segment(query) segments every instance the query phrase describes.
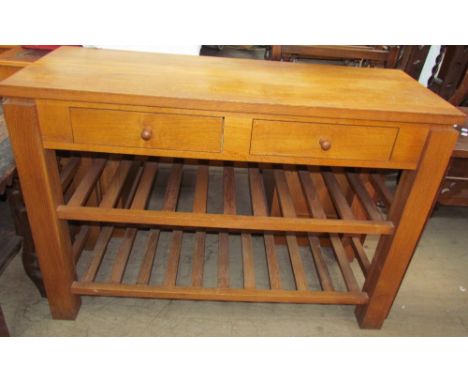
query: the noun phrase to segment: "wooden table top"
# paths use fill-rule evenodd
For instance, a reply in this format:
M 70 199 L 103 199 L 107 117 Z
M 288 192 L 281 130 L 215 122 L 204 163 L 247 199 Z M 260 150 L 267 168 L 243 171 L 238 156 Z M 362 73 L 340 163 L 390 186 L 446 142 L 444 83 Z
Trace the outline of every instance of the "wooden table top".
M 280 114 L 296 116 L 320 116 L 324 117 L 446 124 L 463 123 L 462 113 L 400 70 L 345 67 L 212 57 L 201 57 L 66 47 L 62 47 L 0 83 L 0 95 L 6 96 L 156 106 L 257 113 Z

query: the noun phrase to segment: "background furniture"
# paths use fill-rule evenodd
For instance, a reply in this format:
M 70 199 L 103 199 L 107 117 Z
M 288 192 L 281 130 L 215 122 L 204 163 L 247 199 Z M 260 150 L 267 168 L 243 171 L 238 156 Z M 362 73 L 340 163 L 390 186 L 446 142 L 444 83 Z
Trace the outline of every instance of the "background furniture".
M 355 304 L 358 321 L 362 328 L 379 328 L 387 316 L 422 231 L 457 137 L 452 125 L 463 122 L 463 114 L 401 72 L 342 67 L 278 64 L 254 61 L 67 48 L 61 48 L 48 55 L 39 65 L 32 65 L 0 84 L 0 94 L 7 96 L 4 108 L 53 318 L 74 319 L 80 307 L 80 294 L 155 298 L 341 304 Z M 70 194 L 62 191 L 55 150 L 83 151 L 90 164 Z M 382 214 L 372 197 L 371 185 L 379 185 L 374 169 L 403 169 L 400 184 L 386 214 Z M 97 238 L 92 252 L 75 252 L 69 222 L 83 221 L 80 232 L 96 228 Z M 183 207 L 177 204 L 185 172 L 191 165 L 196 175 L 193 187 L 193 205 Z M 212 263 L 204 251 L 211 237 L 217 244 L 215 285 L 206 284 L 205 272 Z M 193 241 L 190 273 L 180 272 L 182 247 L 189 236 Z M 362 245 L 362 235 L 382 235 L 372 260 Z M 298 217 L 291 193 L 301 192 L 309 208 L 309 217 Z M 165 173 L 161 203 L 147 204 L 160 173 Z M 268 285 L 257 285 L 258 256 L 265 257 L 262 272 L 268 275 Z M 230 284 L 234 258 L 244 277 L 240 286 Z M 147 249 L 138 255 L 132 252 L 133 244 L 139 234 L 146 238 Z M 282 216 L 270 216 L 272 193 L 277 195 Z M 108 252 L 109 242 L 123 225 L 117 252 Z M 279 250 L 287 250 L 290 268 L 278 266 Z M 306 237 L 309 257 L 303 258 L 298 238 Z M 233 238 L 241 242 L 240 253 L 231 253 L 229 243 Z M 102 175 L 108 167 L 113 169 L 104 192 Z M 221 197 L 221 205 L 210 205 L 210 191 Z M 273 235 L 283 236 L 287 246 L 279 249 Z M 163 252 L 167 258 L 163 266 L 154 267 Z M 165 249 L 160 247 L 162 235 L 170 241 Z M 248 186 L 236 187 L 242 174 Z M 263 242 L 264 252 L 254 243 Z M 237 197 L 248 201 L 240 206 Z M 289 284 L 282 272 L 289 272 Z M 274 187 L 266 186 L 270 178 Z
M 464 123 L 457 127 L 460 133 L 445 177 L 442 183 L 441 191 L 437 202 L 442 205 L 459 206 L 468 206 L 468 107 L 459 107 L 459 109 L 467 116 Z M 456 105 L 464 104 L 468 97 L 468 71 L 466 71 L 462 81 L 455 92 L 450 98 L 450 102 Z
M 334 46 L 320 45 L 313 46 L 289 45 L 272 45 L 267 51 L 266 57 L 272 60 L 281 60 L 288 61 L 309 59 L 310 60 L 326 60 L 327 62 L 334 61 L 354 66 L 364 66 L 392 68 L 398 68 L 403 70 L 415 79 L 418 79 L 423 67 L 429 51 L 430 45 L 382 46 L 354 46 L 338 45 Z
M 16 46 L 0 45 L 0 80 L 4 79 L 15 73 L 26 66 L 47 54 L 49 52 L 44 50 L 22 48 L 21 46 Z
M 273 60 L 278 60 L 291 61 L 297 59 L 316 59 L 337 60 L 341 61 L 345 60 L 357 62 L 359 66 L 378 66 L 392 68 L 396 66 L 399 52 L 399 48 L 395 46 L 391 47 L 377 46 L 353 46 L 315 45 L 272 45 L 269 54 L 269 58 Z
M 447 46 L 443 45 L 436 61 L 436 65 L 433 67 L 432 74 L 428 82 L 428 88 L 435 92 L 443 98 L 449 100 L 461 83 L 466 73 L 468 65 L 468 45 L 462 46 Z M 457 106 L 462 104 L 457 102 Z
M 0 196 L 4 195 L 6 188 L 12 184 L 15 168 L 10 148 L 5 126 L 0 115 Z M 0 230 L 0 274 L 1 274 L 12 257 L 18 251 L 22 240 L 11 232 Z M 0 336 L 7 336 L 9 335 L 7 326 L 0 305 Z
M 456 106 L 466 115 L 468 108 L 462 105 L 467 105 L 468 99 L 468 46 L 442 46 L 432 71 L 432 75 L 427 83 L 430 89 Z M 442 183 L 440 193 L 437 201 L 440 205 L 457 206 L 468 206 L 468 128 L 466 120 L 458 126 L 460 134 L 451 158 L 447 173 Z
M 35 254 L 33 241 L 19 183 L 16 175 L 16 167 L 8 136 L 2 108 L 0 108 L 0 195 L 4 195 L 10 204 L 10 208 L 15 226 L 15 236 L 8 232 L 1 232 L 0 237 L 4 236 L 8 242 L 13 235 L 17 240 L 22 239 L 22 261 L 26 273 L 36 286 L 42 297 L 45 297 L 45 292 L 37 258 Z M 0 61 L 0 75 L 7 77 L 29 64 L 39 57 L 44 56 L 43 52 L 35 53 L 29 49 L 24 49 L 20 47 L 9 47 L 3 46 L 4 51 L 2 56 L 4 61 Z M 10 258 L 16 252 L 9 252 L 5 260 Z M 11 67 L 7 66 L 12 62 L 15 64 Z

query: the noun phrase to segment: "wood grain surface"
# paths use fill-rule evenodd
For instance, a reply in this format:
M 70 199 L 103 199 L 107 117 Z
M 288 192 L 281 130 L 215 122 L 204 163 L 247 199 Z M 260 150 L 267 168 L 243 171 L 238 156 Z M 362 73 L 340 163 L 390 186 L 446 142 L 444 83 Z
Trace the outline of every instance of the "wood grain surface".
M 134 105 L 161 106 L 216 110 L 297 115 L 336 116 L 337 111 L 343 117 L 443 124 L 463 123 L 463 114 L 400 70 L 345 67 L 211 57 L 201 57 L 67 47 L 62 47 L 0 83 L 0 95 L 36 98 L 118 103 Z

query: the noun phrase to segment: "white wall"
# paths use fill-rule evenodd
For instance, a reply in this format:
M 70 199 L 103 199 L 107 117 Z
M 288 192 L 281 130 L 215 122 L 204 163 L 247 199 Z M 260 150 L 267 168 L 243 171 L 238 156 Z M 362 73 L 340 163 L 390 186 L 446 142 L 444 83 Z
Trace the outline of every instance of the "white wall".
M 432 69 L 435 64 L 436 57 L 437 57 L 440 51 L 441 45 L 432 45 L 430 49 L 424 65 L 419 78 L 419 82 L 426 86 L 429 79 L 431 77 Z

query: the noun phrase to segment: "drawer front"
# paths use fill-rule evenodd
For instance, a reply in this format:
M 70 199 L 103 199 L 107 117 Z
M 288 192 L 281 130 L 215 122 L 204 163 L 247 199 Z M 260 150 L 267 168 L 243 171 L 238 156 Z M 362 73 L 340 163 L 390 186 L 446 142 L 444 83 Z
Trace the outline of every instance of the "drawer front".
M 171 114 L 110 110 L 79 108 L 71 107 L 70 116 L 73 134 L 73 142 L 83 144 L 106 145 L 130 147 L 149 148 L 168 150 L 205 152 L 221 152 L 223 139 L 223 117 Z
M 362 160 L 389 160 L 399 129 L 395 127 L 376 127 L 297 122 L 263 120 L 257 119 L 253 121 L 250 155 L 284 156 L 299 157 Z

